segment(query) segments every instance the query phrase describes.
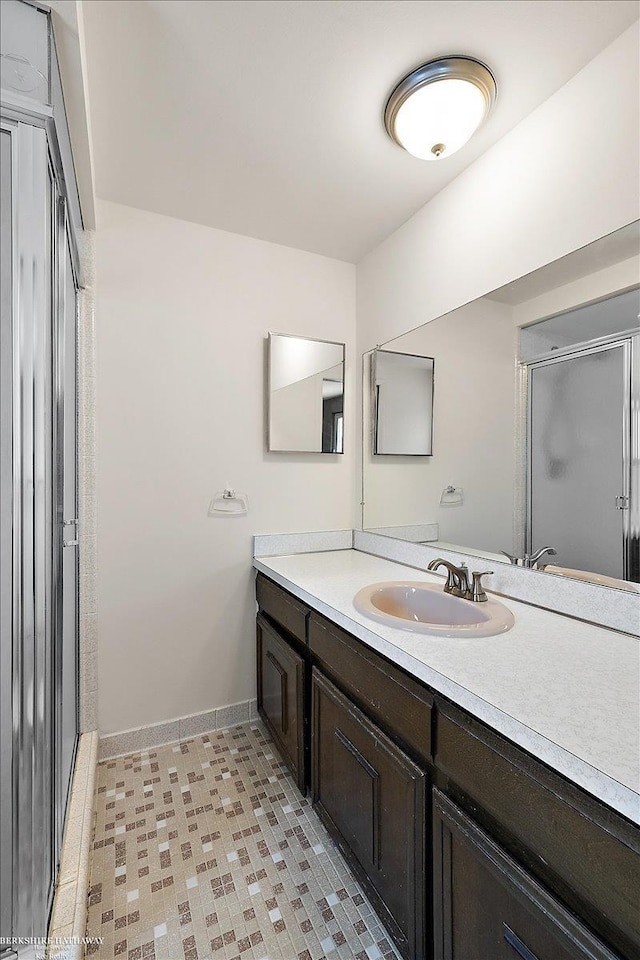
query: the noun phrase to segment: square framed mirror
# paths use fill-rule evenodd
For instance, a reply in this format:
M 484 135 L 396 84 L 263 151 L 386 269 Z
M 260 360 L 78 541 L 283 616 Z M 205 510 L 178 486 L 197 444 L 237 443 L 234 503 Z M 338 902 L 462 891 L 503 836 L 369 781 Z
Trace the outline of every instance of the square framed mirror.
M 268 342 L 268 430 L 267 447 L 270 452 L 295 452 L 344 454 L 344 388 L 345 344 L 336 342 L 270 332 Z

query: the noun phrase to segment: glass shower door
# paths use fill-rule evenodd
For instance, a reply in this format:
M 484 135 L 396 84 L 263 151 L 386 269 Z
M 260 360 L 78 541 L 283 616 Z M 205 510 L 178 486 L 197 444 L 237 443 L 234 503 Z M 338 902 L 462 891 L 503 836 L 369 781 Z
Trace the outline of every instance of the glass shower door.
M 0 628 L 0 936 L 42 936 L 46 933 L 59 857 L 78 734 L 78 578 L 76 374 L 77 280 L 70 246 L 68 220 L 50 160 L 46 132 L 37 126 L 3 120 L 0 130 L 1 167 L 0 268 Z
M 53 360 L 52 320 L 55 308 L 53 281 L 53 224 L 51 216 L 54 192 L 45 130 L 20 122 L 2 121 L 2 245 L 0 267 L 2 294 L 2 357 L 0 361 L 2 449 L 0 591 L 1 607 L 1 732 L 2 750 L 0 836 L 2 848 L 1 907 L 2 936 L 38 936 L 46 930 L 55 877 L 54 816 L 53 670 L 55 638 L 53 560 L 54 553 Z
M 0 304 L 0 874 L 0 957 L 33 956 L 33 948 L 10 939 L 45 936 L 50 914 L 78 733 L 78 579 L 76 457 L 76 319 L 78 253 L 76 245 L 81 218 L 50 16 L 41 5 L 1 0 L 1 53 L 33 66 L 39 83 L 28 92 L 3 72 L 2 116 L 0 120 Z
M 529 366 L 529 505 L 527 548 L 530 553 L 546 546 L 553 546 L 559 554 L 552 561 L 563 567 L 589 571 L 621 579 L 626 579 L 625 528 L 629 504 L 629 465 L 630 341 L 625 341 L 540 362 Z

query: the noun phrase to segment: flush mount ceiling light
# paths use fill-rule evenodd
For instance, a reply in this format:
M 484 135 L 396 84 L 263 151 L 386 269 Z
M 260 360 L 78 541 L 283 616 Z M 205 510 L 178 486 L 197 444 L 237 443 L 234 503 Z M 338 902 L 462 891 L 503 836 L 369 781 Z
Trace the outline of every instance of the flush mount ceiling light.
M 386 105 L 384 116 L 386 130 L 393 140 L 415 157 L 427 160 L 444 159 L 459 150 L 472 136 L 490 112 L 496 97 L 497 89 L 494 77 L 485 65 L 473 59 L 464 57 L 450 57 L 428 62 L 404 78 L 393 91 Z

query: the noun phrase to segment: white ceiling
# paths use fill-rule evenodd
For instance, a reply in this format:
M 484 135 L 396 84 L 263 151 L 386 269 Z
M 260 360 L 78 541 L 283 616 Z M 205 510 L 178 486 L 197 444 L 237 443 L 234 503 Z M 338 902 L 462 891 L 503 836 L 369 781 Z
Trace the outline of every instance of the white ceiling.
M 636 0 L 83 0 L 97 196 L 101 198 L 355 262 L 415 212 L 481 154 L 576 73 L 638 17 Z M 383 106 L 392 88 L 404 74 L 426 60 L 449 54 L 471 55 L 490 64 L 498 82 L 498 102 L 488 122 L 463 150 L 439 164 L 414 159 L 389 140 L 382 125 Z

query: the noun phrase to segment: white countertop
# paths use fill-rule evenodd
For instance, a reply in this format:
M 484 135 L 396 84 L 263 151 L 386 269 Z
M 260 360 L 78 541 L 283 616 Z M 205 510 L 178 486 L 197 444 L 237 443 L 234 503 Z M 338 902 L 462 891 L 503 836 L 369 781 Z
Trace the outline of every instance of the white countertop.
M 400 564 L 353 550 L 332 551 L 255 559 L 254 566 L 307 604 L 369 645 L 631 820 L 640 825 L 640 640 L 512 600 L 498 598 L 514 612 L 515 626 L 507 633 L 497 637 L 466 639 L 438 638 L 384 626 L 357 612 L 352 601 L 358 590 L 371 583 L 389 580 L 443 582 L 441 578 Z

